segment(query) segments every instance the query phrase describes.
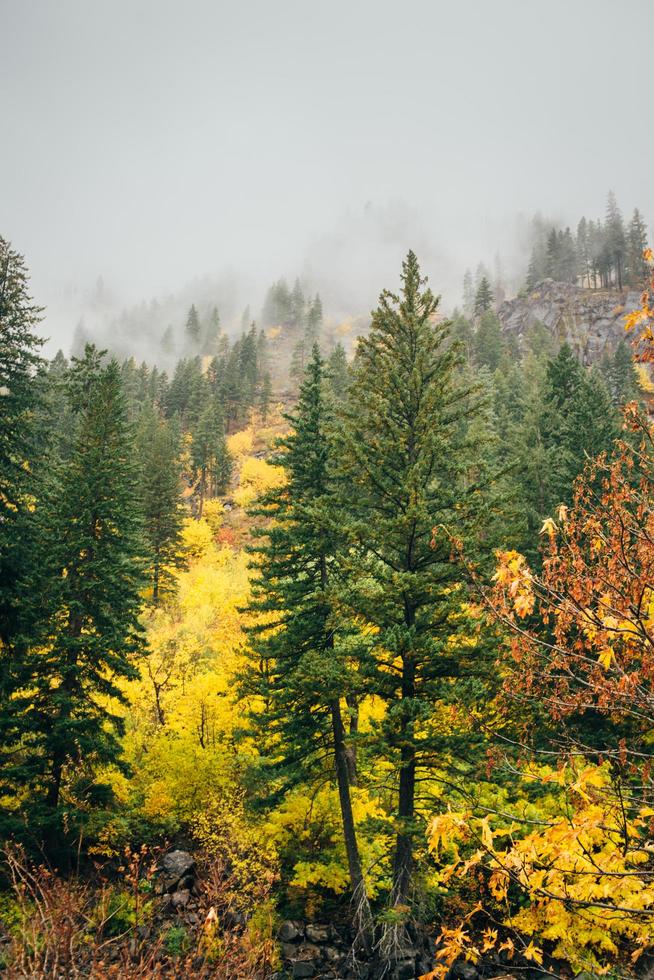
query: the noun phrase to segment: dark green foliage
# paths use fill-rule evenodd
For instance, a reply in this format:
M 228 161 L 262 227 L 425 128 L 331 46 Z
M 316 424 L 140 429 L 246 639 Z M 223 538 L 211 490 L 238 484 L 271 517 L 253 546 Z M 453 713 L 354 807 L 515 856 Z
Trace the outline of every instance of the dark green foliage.
M 74 426 L 69 459 L 52 466 L 50 485 L 36 516 L 40 526 L 39 567 L 31 578 L 31 593 L 24 598 L 35 606 L 38 625 L 25 659 L 25 686 L 13 699 L 11 708 L 18 736 L 13 744 L 4 746 L 3 784 L 15 793 L 20 786 L 21 811 L 4 815 L 16 830 L 22 819 L 29 820 L 23 831 L 38 838 L 40 833 L 52 854 L 63 843 L 62 828 L 74 829 L 86 805 L 84 794 L 93 789 L 96 767 L 119 761 L 121 721 L 109 700 L 124 701 L 118 681 L 136 676 L 134 657 L 143 649 L 139 615 L 143 547 L 135 502 L 136 472 L 131 460 L 132 439 L 117 363 L 102 366 L 102 356 L 89 345 L 82 360 L 74 360 L 67 384 Z M 67 784 L 71 792 L 61 796 Z
M 622 289 L 624 273 L 627 245 L 622 215 L 619 209 L 613 192 L 609 192 L 607 203 L 605 225 L 605 242 L 604 247 L 607 264 L 614 272 L 615 280 L 618 288 Z
M 393 902 L 405 903 L 412 875 L 416 775 L 444 746 L 441 738 L 424 726 L 438 701 L 463 695 L 451 682 L 455 677 L 474 687 L 481 671 L 472 663 L 476 655 L 449 645 L 461 626 L 462 571 L 455 559 L 449 533 L 467 539 L 483 508 L 484 498 L 475 464 L 482 456 L 469 437 L 470 424 L 482 415 L 480 388 L 462 375 L 463 356 L 459 346 L 449 343 L 449 323 L 433 321 L 439 300 L 424 285 L 415 255 L 410 252 L 403 266 L 401 295 L 383 291 L 373 317 L 370 335 L 360 340 L 336 449 L 340 487 L 338 514 L 350 546 L 349 571 L 343 599 L 378 630 L 374 637 L 375 670 L 373 684 L 388 706 L 379 748 L 399 769 L 399 784 L 396 814 L 398 833 L 394 863 Z
M 605 354 L 601 361 L 600 368 L 614 405 L 620 407 L 639 397 L 640 393 L 637 374 L 631 350 L 627 343 L 622 338 L 612 353 Z
M 275 462 L 286 470 L 288 481 L 285 486 L 268 494 L 253 510 L 255 516 L 271 517 L 274 523 L 257 535 L 255 566 L 259 574 L 253 585 L 253 608 L 258 613 L 273 614 L 272 624 L 282 628 L 272 632 L 268 624 L 254 629 L 251 645 L 262 668 L 250 677 L 260 685 L 260 691 L 268 707 L 264 725 L 283 732 L 283 764 L 287 772 L 311 770 L 322 750 L 329 728 L 328 699 L 334 694 L 329 691 L 329 676 L 318 687 L 328 692 L 329 696 L 320 699 L 321 708 L 316 712 L 307 693 L 311 688 L 309 677 L 322 670 L 321 652 L 324 654 L 331 610 L 322 578 L 328 574 L 334 561 L 335 538 L 323 516 L 329 490 L 327 425 L 330 423 L 323 396 L 323 362 L 316 351 L 308 367 L 306 380 L 302 384 L 296 413 L 289 417 L 291 434 L 281 441 Z
M 30 298 L 28 274 L 23 258 L 4 239 L 0 237 L 0 747 L 2 765 L 7 761 L 5 753 L 16 736 L 15 714 L 10 699 L 24 680 L 23 657 L 32 630 L 34 606 L 24 603 L 27 584 L 38 567 L 35 551 L 34 501 L 43 493 L 36 462 L 44 450 L 42 421 L 47 408 L 41 398 L 42 389 L 35 377 L 42 367 L 39 351 L 41 342 L 33 332 L 41 318 L 41 310 Z
M 202 413 L 192 433 L 191 457 L 198 501 L 198 516 L 202 516 L 204 501 L 207 496 L 216 496 L 225 492 L 231 475 L 231 459 L 228 452 L 225 438 L 224 423 L 218 405 L 209 403 Z
M 346 352 L 342 344 L 339 342 L 329 356 L 326 367 L 326 379 L 328 387 L 335 399 L 340 400 L 345 396 L 349 385 L 350 373 Z
M 283 787 L 301 778 L 313 778 L 323 772 L 325 753 L 332 754 L 339 793 L 352 890 L 357 899 L 359 924 L 367 930 L 369 917 L 348 789 L 356 777 L 352 752 L 348 750 L 341 702 L 357 694 L 358 676 L 347 667 L 352 651 L 347 622 L 333 614 L 330 598 L 331 579 L 337 563 L 340 536 L 327 517 L 331 499 L 329 411 L 324 395 L 324 364 L 315 344 L 294 414 L 288 417 L 292 431 L 280 444 L 279 464 L 286 470 L 287 484 L 266 496 L 253 513 L 272 521 L 260 534 L 254 562 L 258 574 L 253 583 L 252 611 L 265 620 L 251 629 L 252 666 L 244 681 L 246 692 L 258 695 L 265 710 L 253 714 L 254 724 L 260 726 L 270 755 L 271 775 L 281 777 Z
M 589 458 L 603 451 L 610 452 L 619 431 L 619 419 L 606 384 L 599 372 L 583 369 L 568 345 L 563 345 L 556 356 L 545 361 L 542 353 L 528 356 L 523 366 L 514 366 L 502 383 L 496 378 L 496 409 L 505 462 L 513 468 L 513 480 L 526 530 L 524 539 L 514 538 L 514 546 L 526 553 L 532 562 L 539 562 L 538 534 L 544 518 L 554 513 L 560 503 L 571 503 L 574 479 L 580 474 Z
M 206 402 L 207 396 L 207 382 L 202 372 L 199 357 L 187 360 L 180 360 L 177 364 L 172 379 L 165 396 L 165 409 L 167 417 L 178 416 L 183 429 L 190 429 L 196 424 Z
M 170 590 L 174 581 L 170 572 L 179 562 L 180 537 L 183 514 L 180 495 L 181 481 L 179 458 L 180 448 L 173 427 L 147 403 L 142 411 L 136 441 L 140 480 L 138 497 L 143 518 L 143 527 L 148 549 L 148 560 L 153 602 L 157 605 L 162 596 Z
M 494 312 L 488 308 L 480 317 L 472 342 L 475 364 L 480 367 L 485 367 L 492 372 L 498 368 L 504 351 L 504 346 L 500 321 Z
M 483 276 L 480 282 L 475 295 L 474 310 L 475 317 L 481 316 L 481 314 L 490 309 L 493 301 L 493 296 L 490 284 L 486 276 Z
M 37 407 L 38 389 L 34 382 L 35 372 L 42 366 L 39 351 L 41 342 L 33 332 L 41 318 L 41 309 L 34 304 L 29 294 L 29 278 L 23 259 L 4 239 L 0 238 L 0 609 L 0 640 L 9 620 L 14 618 L 8 607 L 14 604 L 14 585 L 25 556 L 21 554 L 20 527 L 29 505 L 29 496 L 34 490 L 32 477 L 26 463 L 32 457 L 33 441 L 36 436 L 35 415 Z

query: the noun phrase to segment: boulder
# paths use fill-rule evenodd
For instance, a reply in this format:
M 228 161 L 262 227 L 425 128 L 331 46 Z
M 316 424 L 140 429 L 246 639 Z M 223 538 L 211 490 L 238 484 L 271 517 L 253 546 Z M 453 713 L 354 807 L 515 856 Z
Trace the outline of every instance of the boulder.
M 294 948 L 295 950 L 294 957 L 305 961 L 321 959 L 322 951 L 317 945 L 309 943 L 304 943 Z
M 315 969 L 312 963 L 305 961 L 296 961 L 292 967 L 292 974 L 293 978 L 309 978 L 315 976 Z
M 331 928 L 327 925 L 322 925 L 308 924 L 305 930 L 306 938 L 313 943 L 327 943 L 331 937 Z
M 284 942 L 291 942 L 303 938 L 303 929 L 301 925 L 290 920 L 286 920 L 281 925 L 278 932 L 279 939 Z
M 182 879 L 192 877 L 195 867 L 195 861 L 193 857 L 189 852 L 181 850 L 174 850 L 165 855 L 161 862 L 160 866 L 163 877 L 163 891 L 172 892 L 176 891 Z
M 190 899 L 190 891 L 187 889 L 181 889 L 172 893 L 171 898 L 171 903 L 174 909 L 180 910 L 186 908 Z

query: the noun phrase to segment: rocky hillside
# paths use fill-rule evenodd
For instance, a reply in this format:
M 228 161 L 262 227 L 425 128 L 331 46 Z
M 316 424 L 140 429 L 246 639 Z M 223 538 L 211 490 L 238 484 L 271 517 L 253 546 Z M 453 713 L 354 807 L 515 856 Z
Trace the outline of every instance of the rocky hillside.
M 545 279 L 537 284 L 533 291 L 502 303 L 497 313 L 505 332 L 515 334 L 520 342 L 525 333 L 538 322 L 544 324 L 552 333 L 559 343 L 567 342 L 575 351 L 583 363 L 589 364 L 599 359 L 607 348 L 612 349 L 624 335 L 624 315 L 639 306 L 639 295 L 638 291 L 593 290 Z

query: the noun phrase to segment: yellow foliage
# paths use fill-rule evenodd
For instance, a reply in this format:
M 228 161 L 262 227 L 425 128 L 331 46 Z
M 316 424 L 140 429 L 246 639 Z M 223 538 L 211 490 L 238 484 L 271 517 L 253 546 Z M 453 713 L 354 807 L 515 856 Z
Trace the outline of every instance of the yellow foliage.
M 222 525 L 224 517 L 224 509 L 222 501 L 218 498 L 212 498 L 204 501 L 203 512 L 203 519 L 209 526 L 214 536 Z
M 257 750 L 246 738 L 236 743 L 235 733 L 242 713 L 235 700 L 235 674 L 242 665 L 244 643 L 242 606 L 247 604 L 249 588 L 247 555 L 215 546 L 207 522 L 190 521 L 183 532 L 196 558 L 178 576 L 177 601 L 151 612 L 146 621 L 149 651 L 141 665 L 141 678 L 126 685 L 129 704 L 126 714 L 125 755 L 134 773 L 128 782 L 117 774 L 113 786 L 123 800 L 131 796 L 140 802 L 140 811 L 149 820 L 172 830 L 182 824 L 193 825 L 197 813 L 218 793 L 235 793 L 243 765 Z
M 454 863 L 441 872 L 442 882 L 466 875 L 471 866 L 483 866 L 488 874 L 488 888 L 496 902 L 506 903 L 512 885 L 522 891 L 528 902 L 503 922 L 515 934 L 526 936 L 521 952 L 527 958 L 541 965 L 544 957 L 539 943 L 550 941 L 554 957 L 566 962 L 575 971 L 604 972 L 614 961 L 622 944 L 630 942 L 637 952 L 652 941 L 650 918 L 638 913 L 654 911 L 654 883 L 649 870 L 651 858 L 647 837 L 652 810 L 645 807 L 628 817 L 621 796 L 613 794 L 609 766 L 577 765 L 557 770 L 541 770 L 540 776 L 561 788 L 558 812 L 522 838 L 514 836 L 517 826 L 491 831 L 489 817 L 479 819 L 470 814 L 442 814 L 431 821 L 428 833 L 429 847 L 436 858 L 454 853 Z M 461 943 L 461 931 L 444 930 L 440 949 L 457 956 L 476 949 L 469 939 Z M 462 865 L 457 846 L 468 839 L 481 841 L 482 846 Z M 495 838 L 509 835 L 509 847 L 497 848 Z M 487 929 L 485 949 L 492 938 Z
M 307 793 L 306 787 L 290 792 L 282 803 L 268 818 L 263 828 L 263 837 L 273 842 L 292 869 L 291 885 L 304 891 L 319 886 L 338 894 L 344 893 L 349 885 L 348 865 L 342 837 L 341 819 L 337 790 L 331 786 L 323 786 L 314 795 Z M 374 897 L 387 880 L 389 870 L 388 855 L 391 850 L 391 837 L 377 831 L 370 837 L 358 831 L 362 863 L 370 896 Z M 379 803 L 371 797 L 364 788 L 352 788 L 352 804 L 355 821 L 359 826 L 366 820 L 382 819 L 385 815 Z
M 240 507 L 245 507 L 252 503 L 258 496 L 274 488 L 282 485 L 285 481 L 285 474 L 282 468 L 269 464 L 265 460 L 247 456 L 243 461 L 240 471 L 239 485 L 234 494 L 235 501 Z
M 245 429 L 231 435 L 227 439 L 227 447 L 230 454 L 234 459 L 238 461 L 252 452 L 254 441 L 254 432 L 251 426 Z
M 213 534 L 210 526 L 204 519 L 196 520 L 188 518 L 184 523 L 182 530 L 182 548 L 184 553 L 191 559 L 198 559 L 205 555 L 213 546 Z

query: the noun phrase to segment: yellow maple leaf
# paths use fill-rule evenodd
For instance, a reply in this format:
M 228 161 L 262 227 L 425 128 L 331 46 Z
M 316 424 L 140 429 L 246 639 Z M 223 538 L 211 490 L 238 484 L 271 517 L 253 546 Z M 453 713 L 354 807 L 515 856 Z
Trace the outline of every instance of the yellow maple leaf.
M 544 521 L 539 533 L 542 534 L 546 533 L 552 538 L 554 537 L 558 529 L 556 524 L 551 517 L 547 517 Z
M 543 955 L 542 950 L 535 946 L 532 940 L 523 952 L 526 959 L 532 960 L 542 966 L 543 960 Z

